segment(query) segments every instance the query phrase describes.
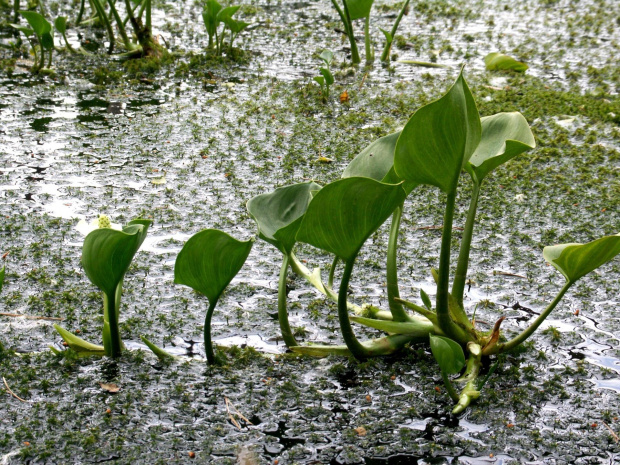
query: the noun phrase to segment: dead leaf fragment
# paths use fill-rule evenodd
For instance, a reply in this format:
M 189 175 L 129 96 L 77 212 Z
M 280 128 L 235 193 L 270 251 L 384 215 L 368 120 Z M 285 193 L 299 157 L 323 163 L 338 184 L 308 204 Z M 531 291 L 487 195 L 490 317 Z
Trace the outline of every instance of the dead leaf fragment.
M 353 430 L 360 436 L 366 436 L 367 432 L 367 430 L 362 426 L 358 427 Z
M 345 103 L 349 101 L 349 95 L 347 91 L 348 90 L 346 90 L 341 93 L 339 98 L 341 103 Z
M 102 389 L 111 393 L 116 393 L 120 391 L 120 387 L 117 385 L 113 383 L 100 383 L 100 386 Z

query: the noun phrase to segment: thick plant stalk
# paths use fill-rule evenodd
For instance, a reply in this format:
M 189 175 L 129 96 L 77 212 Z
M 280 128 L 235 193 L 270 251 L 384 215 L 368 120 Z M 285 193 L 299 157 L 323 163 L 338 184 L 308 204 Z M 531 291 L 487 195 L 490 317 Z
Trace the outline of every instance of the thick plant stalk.
M 408 6 L 410 0 L 406 0 L 398 15 L 392 28 L 390 33 L 392 40 L 388 42 L 387 41 L 382 53 L 381 58 L 381 62 L 385 62 L 389 60 L 389 55 L 391 50 L 391 46 L 393 42 L 397 29 L 402 18 Z
M 374 53 L 371 41 L 370 34 L 369 26 L 370 20 L 370 13 L 365 19 L 365 44 L 366 64 L 368 65 L 374 63 Z
M 465 381 L 466 385 L 461 392 L 457 403 L 452 412 L 454 414 L 458 414 L 464 411 L 470 404 L 473 400 L 477 399 L 480 395 L 477 384 L 477 378 L 481 368 L 481 359 L 482 351 L 480 345 L 470 342 L 467 346 L 469 353 L 465 374 L 460 379 L 460 381 Z
M 345 262 L 345 267 L 338 294 L 338 313 L 341 330 L 345 343 L 353 356 L 359 360 L 364 360 L 373 355 L 368 350 L 356 337 L 353 331 L 349 318 L 347 303 L 348 291 L 348 287 L 356 257 Z
M 454 402 L 458 402 L 460 398 L 458 393 L 457 392 L 454 388 L 448 375 L 442 370 L 441 371 L 442 379 L 444 383 L 446 390 L 448 393 L 450 397 Z
M 460 342 L 464 342 L 461 337 L 462 333 L 452 320 L 449 310 L 449 283 L 450 253 L 452 230 L 456 196 L 456 191 L 448 193 L 447 198 L 445 211 L 440 256 L 439 271 L 437 285 L 437 294 L 436 301 L 438 326 L 448 337 Z
M 358 48 L 356 44 L 351 20 L 347 3 L 347 0 L 342 0 L 344 8 L 344 14 L 346 18 L 348 26 L 349 38 L 350 43 L 351 47 L 351 58 L 352 64 L 359 64 L 361 61 L 359 54 Z
M 508 351 L 518 346 L 530 337 L 548 316 L 561 300 L 572 284 L 571 282 L 567 282 L 563 287 L 555 298 L 539 316 L 523 331 L 517 336 L 506 343 L 502 343 L 489 347 L 485 347 L 483 351 L 483 355 L 492 355 Z
M 283 339 L 287 347 L 298 346 L 298 344 L 291 330 L 288 318 L 286 287 L 286 281 L 289 264 L 289 255 L 284 255 L 279 278 L 278 295 L 278 319 Z
M 387 291 L 389 307 L 394 321 L 407 321 L 409 318 L 402 305 L 397 301 L 400 297 L 398 285 L 397 266 L 397 251 L 399 230 L 401 221 L 404 203 L 394 209 L 390 231 L 388 247 L 386 269 Z
M 473 187 L 470 204 L 462 238 L 454 281 L 453 280 L 452 294 L 459 306 L 464 309 L 463 298 L 467 274 L 474 226 L 480 189 L 480 184 L 474 176 L 473 181 Z
M 113 298 L 104 293 L 104 328 L 103 341 L 106 354 L 107 355 L 114 358 L 121 356 L 122 346 L 119 330 L 118 315 L 118 309 L 116 306 L 116 296 Z M 107 336 L 106 333 L 106 325 L 107 327 Z
M 113 30 L 106 14 L 99 0 L 91 0 L 94 7 L 100 20 L 104 25 L 108 33 L 108 37 L 110 41 L 110 45 L 108 50 L 108 54 L 112 54 L 114 47 L 114 43 L 115 39 L 114 35 Z
M 206 355 L 208 364 L 211 365 L 215 364 L 215 356 L 212 343 L 211 336 L 211 319 L 216 305 L 219 299 L 214 299 L 214 301 L 209 303 L 209 305 L 205 319 L 203 331 L 205 350 Z

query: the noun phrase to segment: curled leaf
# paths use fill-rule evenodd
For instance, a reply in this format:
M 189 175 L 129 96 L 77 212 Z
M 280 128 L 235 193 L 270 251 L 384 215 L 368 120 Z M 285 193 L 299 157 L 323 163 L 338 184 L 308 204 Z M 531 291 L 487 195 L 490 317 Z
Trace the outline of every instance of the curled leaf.
M 511 57 L 498 52 L 492 52 L 487 55 L 484 60 L 485 61 L 486 69 L 490 71 L 499 70 L 511 70 L 519 72 L 524 72 L 528 69 L 528 65 L 524 63 L 520 62 L 515 59 Z

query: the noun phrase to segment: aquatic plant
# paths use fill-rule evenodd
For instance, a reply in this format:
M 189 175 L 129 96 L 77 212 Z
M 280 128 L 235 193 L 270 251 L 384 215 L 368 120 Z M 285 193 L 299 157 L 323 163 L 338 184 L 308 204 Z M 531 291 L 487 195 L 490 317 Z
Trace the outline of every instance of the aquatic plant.
M 490 71 L 501 70 L 510 70 L 518 72 L 524 72 L 528 69 L 528 65 L 524 63 L 520 62 L 513 58 L 507 55 L 497 52 L 493 52 L 486 55 L 484 59 L 486 69 Z
M 405 0 L 401 9 L 393 25 L 392 29 L 388 31 L 381 29 L 381 32 L 385 35 L 386 42 L 380 58 L 382 62 L 389 61 L 392 44 L 401 20 L 402 20 L 403 15 L 407 14 L 408 9 L 410 0 Z
M 209 39 L 208 45 L 208 49 L 212 51 L 219 56 L 222 54 L 227 27 L 230 32 L 230 37 L 228 49 L 229 53 L 232 51 L 233 42 L 240 32 L 249 26 L 249 23 L 239 20 L 233 19 L 233 15 L 239 10 L 240 6 L 232 6 L 224 7 L 216 0 L 207 0 L 204 5 L 202 16 Z M 222 30 L 219 29 L 220 24 L 223 24 Z
M 146 237 L 151 220 L 139 219 L 131 221 L 120 230 L 112 229 L 112 224 L 107 216 L 102 215 L 97 219 L 98 227 L 87 234 L 82 249 L 82 264 L 85 272 L 90 281 L 103 292 L 103 328 L 102 332 L 103 346 L 95 345 L 87 342 L 57 325 L 53 325 L 69 347 L 80 355 L 107 355 L 113 357 L 118 357 L 123 349 L 119 328 L 119 317 L 123 283 L 124 277 L 136 253 Z
M 327 50 L 323 50 L 319 57 L 324 63 L 326 66 L 319 68 L 320 76 L 316 76 L 312 79 L 319 84 L 321 88 L 323 100 L 326 102 L 329 100 L 329 93 L 330 87 L 334 82 L 334 78 L 330 70 L 330 66 L 333 59 L 333 53 Z
M 519 113 L 501 113 L 481 118 L 462 73 L 443 97 L 416 110 L 402 130 L 376 140 L 360 153 L 345 170 L 341 179 L 321 187 L 312 182 L 289 185 L 249 200 L 247 209 L 258 225 L 258 236 L 278 248 L 284 255 L 280 276 L 278 296 L 278 316 L 284 341 L 295 352 L 319 356 L 331 354 L 351 355 L 360 360 L 396 352 L 412 341 L 429 342 L 450 395 L 456 403 L 453 413 L 461 412 L 478 397 L 483 383 L 478 381 L 483 356 L 497 355 L 512 349 L 527 340 L 556 306 L 567 291 L 578 279 L 609 261 L 620 253 L 620 235 L 604 237 L 586 244 L 567 244 L 545 247 L 542 256 L 565 276 L 566 282 L 556 297 L 538 317 L 515 337 L 503 343 L 501 336 L 502 316 L 490 331 L 482 331 L 475 326 L 474 317 L 467 314 L 463 299 L 481 184 L 491 172 L 513 158 L 535 147 L 534 137 L 524 117 Z M 438 268 L 430 270 L 436 284 L 435 303 L 426 293 L 421 292 L 422 305 L 400 298 L 397 269 L 398 237 L 405 200 L 420 185 L 435 186 L 446 196 Z M 344 346 L 298 345 L 289 325 L 286 304 L 286 279 L 289 268 L 338 305 L 338 315 Z M 370 306 L 361 308 L 349 302 L 349 284 L 357 257 L 366 242 L 391 215 L 392 219 L 386 257 L 386 274 L 388 311 Z M 463 229 L 455 272 L 451 279 L 451 246 L 456 240 L 453 227 L 458 187 L 466 172 L 471 184 L 468 214 Z M 309 271 L 293 253 L 297 242 L 309 244 L 334 256 L 327 282 L 323 282 L 320 269 Z M 388 336 L 366 341 L 357 340 L 351 322 L 385 331 Z M 339 263 L 345 264 L 337 293 L 333 289 L 335 270 Z M 464 369 L 464 375 L 452 381 L 449 377 Z M 460 394 L 453 385 L 460 385 Z
M 52 52 L 54 45 L 52 34 L 52 24 L 44 18 L 41 14 L 31 11 L 20 10 L 19 14 L 28 21 L 30 28 L 16 24 L 10 25 L 24 34 L 31 45 L 35 63 L 31 69 L 34 73 L 45 69 L 45 51 L 49 51 L 48 68 L 51 67 L 52 57 Z M 33 35 L 37 42 L 32 39 Z

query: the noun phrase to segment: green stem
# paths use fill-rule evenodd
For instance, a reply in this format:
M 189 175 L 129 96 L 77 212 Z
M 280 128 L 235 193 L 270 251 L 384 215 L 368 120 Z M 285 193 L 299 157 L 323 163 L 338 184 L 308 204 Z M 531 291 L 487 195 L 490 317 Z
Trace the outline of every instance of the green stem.
M 441 369 L 441 374 L 444 384 L 449 395 L 453 401 L 458 402 L 459 400 L 459 396 L 457 392 L 454 388 L 448 375 L 442 370 Z
M 451 243 L 452 235 L 452 229 L 454 214 L 456 195 L 456 189 L 447 195 L 442 236 L 437 287 L 436 308 L 437 318 L 438 324 L 441 330 L 449 337 L 457 341 L 461 341 L 460 335 L 462 333 L 452 320 L 449 310 L 449 280 Z
M 289 324 L 287 306 L 286 283 L 287 275 L 289 264 L 289 255 L 284 255 L 279 278 L 278 295 L 278 319 L 283 339 L 287 347 L 297 346 L 299 345 L 293 335 Z
M 557 305 L 573 283 L 568 281 L 562 288 L 555 298 L 539 316 L 531 323 L 529 327 L 522 331 L 519 335 L 507 342 L 502 344 L 498 344 L 493 347 L 491 347 L 483 352 L 484 355 L 490 355 L 508 351 L 518 346 L 531 336 L 542 323 L 547 318 L 551 312 Z
M 146 27 L 150 35 L 151 33 L 152 35 L 152 24 L 151 9 L 152 11 L 151 4 L 151 0 L 146 0 L 145 3 L 145 21 Z
M 133 48 L 125 30 L 122 19 L 118 13 L 115 7 L 113 0 L 107 0 L 110 7 L 111 12 L 115 20 L 124 45 L 127 50 L 132 50 Z M 128 0 L 126 0 L 126 8 L 129 15 L 132 10 Z
M 374 53 L 372 47 L 370 32 L 369 30 L 370 14 L 365 18 L 365 44 L 366 64 L 368 65 L 374 63 Z
M 330 268 L 328 279 L 328 287 L 333 288 L 333 286 L 335 271 L 339 258 L 336 254 Z
M 348 292 L 348 288 L 355 260 L 355 257 L 345 262 L 345 267 L 339 290 L 338 299 L 338 313 L 341 330 L 345 343 L 353 356 L 359 360 L 367 359 L 371 355 L 368 350 L 356 337 L 353 331 L 349 318 L 347 303 Z
M 14 16 L 14 21 L 12 21 L 16 24 L 19 24 L 20 20 L 19 9 L 20 11 L 20 0 L 14 0 L 13 6 Z M 19 31 L 17 31 L 18 33 L 19 35 Z
M 381 56 L 381 61 L 384 62 L 389 60 L 389 56 L 391 48 L 397 29 L 402 18 L 408 6 L 410 0 L 406 0 L 400 12 L 399 13 L 391 30 L 391 34 L 392 40 L 386 43 Z
M 75 22 L 75 26 L 77 27 L 80 25 L 85 8 L 85 0 L 81 0 L 80 4 L 80 8 L 78 13 L 77 18 Z M 19 0 L 15 0 L 18 2 L 19 2 Z
M 466 280 L 474 226 L 480 189 L 480 184 L 474 174 L 473 187 L 468 214 L 465 225 L 462 239 L 460 247 L 456 270 L 452 288 L 452 294 L 461 308 L 464 308 L 463 301 L 464 291 Z
M 482 353 L 480 345 L 470 342 L 467 346 L 469 353 L 465 374 L 458 380 L 467 382 L 458 399 L 458 403 L 454 408 L 452 412 L 454 414 L 460 413 L 466 409 L 473 400 L 477 399 L 480 395 L 477 384 L 477 378 L 481 368 L 481 357 Z
M 408 316 L 402 305 L 395 300 L 400 298 L 398 283 L 397 266 L 397 256 L 398 238 L 404 204 L 404 202 L 394 209 L 390 230 L 387 257 L 386 269 L 387 291 L 388 301 L 390 310 L 393 316 L 394 321 L 408 321 Z
M 344 13 L 348 26 L 348 35 L 350 43 L 351 49 L 351 58 L 352 64 L 359 64 L 361 61 L 359 54 L 358 48 L 355 40 L 352 23 L 350 16 L 348 7 L 347 0 L 342 0 L 344 8 Z
M 116 292 L 114 296 L 109 296 L 104 293 L 104 325 L 108 325 L 108 331 L 109 341 L 105 336 L 103 340 L 106 354 L 107 355 L 114 358 L 121 356 L 122 346 L 119 330 L 118 309 L 116 305 L 117 299 Z
M 219 295 L 218 298 L 215 298 L 212 303 L 210 302 L 205 319 L 204 328 L 203 328 L 205 351 L 206 355 L 208 364 L 211 365 L 215 364 L 215 357 L 211 337 L 211 319 L 216 305 L 219 298 Z
M 108 36 L 110 43 L 108 51 L 108 55 L 112 53 L 114 48 L 114 42 L 115 40 L 113 30 L 106 14 L 99 0 L 92 0 L 92 3 L 98 15 L 100 20 L 104 25 L 108 33 Z

